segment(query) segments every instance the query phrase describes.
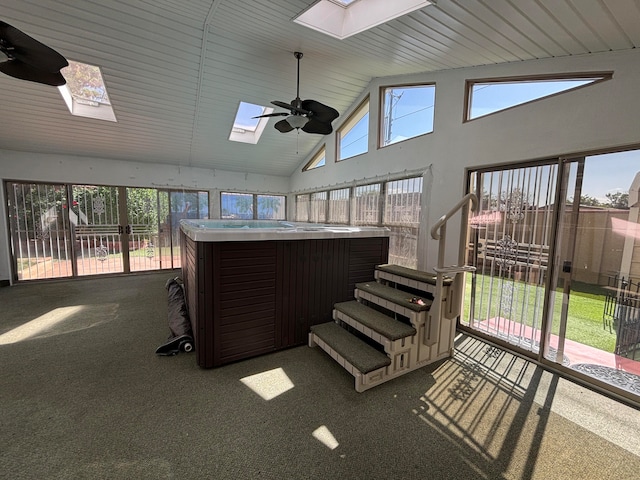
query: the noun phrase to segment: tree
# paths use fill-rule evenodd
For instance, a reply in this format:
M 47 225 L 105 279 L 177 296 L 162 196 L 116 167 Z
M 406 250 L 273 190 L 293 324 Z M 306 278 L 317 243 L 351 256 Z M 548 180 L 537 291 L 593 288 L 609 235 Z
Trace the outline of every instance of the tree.
M 604 205 L 610 208 L 623 209 L 629 209 L 629 196 L 628 192 L 616 192 L 614 193 L 607 193 L 606 195 L 608 202 Z
M 244 218 L 253 218 L 253 195 L 248 195 L 238 194 L 235 198 L 236 211 Z
M 279 211 L 281 203 L 281 198 L 275 196 L 271 196 L 259 195 L 257 200 L 259 219 L 273 219 L 275 213 Z
M 600 206 L 602 205 L 600 201 L 596 198 L 587 194 L 585 195 L 581 195 L 580 198 L 580 205 L 585 206 Z

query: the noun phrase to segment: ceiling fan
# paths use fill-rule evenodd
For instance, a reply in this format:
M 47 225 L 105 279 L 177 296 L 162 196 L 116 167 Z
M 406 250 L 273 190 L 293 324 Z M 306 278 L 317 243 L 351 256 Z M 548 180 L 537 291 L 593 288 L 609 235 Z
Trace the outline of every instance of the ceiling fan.
M 300 77 L 300 60 L 304 55 L 300 52 L 294 52 L 294 55 L 298 62 L 297 69 L 297 83 L 296 98 L 289 103 L 278 101 L 272 101 L 271 103 L 279 107 L 289 110 L 289 113 L 283 112 L 279 112 L 262 115 L 254 118 L 284 116 L 288 118 L 279 121 L 273 126 L 279 131 L 283 133 L 289 132 L 295 129 L 301 129 L 307 133 L 327 135 L 333 131 L 331 122 L 339 116 L 339 112 L 333 108 L 323 104 L 315 100 L 301 100 L 299 95 Z
M 14 27 L 0 20 L 0 52 L 6 57 L 5 61 L 0 62 L 0 72 L 19 79 L 55 86 L 65 85 L 66 81 L 59 70 L 69 65 L 67 60 L 58 52 L 36 40 Z

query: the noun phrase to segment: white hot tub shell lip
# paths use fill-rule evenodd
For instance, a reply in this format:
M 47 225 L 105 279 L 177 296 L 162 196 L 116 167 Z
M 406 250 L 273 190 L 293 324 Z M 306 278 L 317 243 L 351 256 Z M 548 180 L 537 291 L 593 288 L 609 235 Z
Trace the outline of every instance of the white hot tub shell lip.
M 184 219 L 180 221 L 181 230 L 193 241 L 202 242 L 273 240 L 299 240 L 311 238 L 315 239 L 332 238 L 347 238 L 386 237 L 390 236 L 390 230 L 385 227 L 353 226 L 343 225 L 301 223 L 302 222 L 246 220 L 208 220 Z M 251 228 L 247 222 L 264 222 L 263 225 L 270 225 L 274 223 L 280 223 L 279 227 L 269 227 Z M 247 227 L 236 226 L 226 228 L 222 226 L 233 222 L 245 223 Z

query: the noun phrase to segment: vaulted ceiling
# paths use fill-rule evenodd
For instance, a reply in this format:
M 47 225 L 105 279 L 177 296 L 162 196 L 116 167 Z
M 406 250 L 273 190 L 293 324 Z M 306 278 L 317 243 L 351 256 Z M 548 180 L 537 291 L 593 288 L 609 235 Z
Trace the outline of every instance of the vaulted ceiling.
M 240 100 L 268 106 L 271 100 L 292 101 L 296 91 L 296 61 L 292 52 L 302 51 L 300 98 L 312 98 L 345 112 L 375 77 L 629 49 L 640 47 L 640 2 L 633 0 L 445 0 L 341 41 L 294 23 L 291 19 L 315 2 L 307 0 L 0 0 L 0 18 L 60 52 L 68 59 L 101 66 L 118 123 L 71 116 L 57 89 L 0 74 L 0 149 L 74 155 L 211 168 L 274 175 L 290 176 L 323 137 L 293 132 L 283 134 L 274 129 L 272 118 L 258 145 L 230 142 L 228 138 Z

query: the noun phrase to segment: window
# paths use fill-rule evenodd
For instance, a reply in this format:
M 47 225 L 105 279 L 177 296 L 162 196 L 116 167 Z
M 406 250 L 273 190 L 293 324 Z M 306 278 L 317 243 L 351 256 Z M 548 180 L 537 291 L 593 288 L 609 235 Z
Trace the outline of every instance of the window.
M 333 190 L 329 192 L 329 217 L 328 219 L 329 223 L 340 223 L 349 224 L 349 206 L 350 188 L 342 188 L 344 189 Z
M 383 225 L 391 230 L 389 250 L 389 262 L 408 267 L 415 268 L 417 264 L 417 258 L 418 236 L 420 224 L 421 199 L 422 189 L 422 176 L 387 182 L 385 186 L 385 204 Z
M 340 223 L 358 226 L 384 226 L 390 229 L 389 262 L 416 269 L 418 252 L 418 235 L 420 227 L 421 199 L 423 182 L 421 176 L 390 181 L 356 186 L 308 194 L 296 195 L 296 220 L 317 223 Z
M 352 223 L 355 225 L 378 225 L 380 222 L 380 200 L 381 184 L 372 184 L 370 185 L 358 186 L 354 188 L 352 208 Z
M 251 194 L 232 193 L 222 192 L 221 195 L 221 218 L 226 219 L 253 219 L 253 195 Z
M 556 94 L 566 92 L 587 85 L 601 82 L 612 78 L 612 72 L 603 74 L 585 74 L 560 77 L 547 77 L 488 80 L 476 80 L 467 82 L 467 97 L 466 120 L 471 120 L 503 110 L 530 102 Z
M 309 220 L 314 223 L 323 223 L 326 221 L 327 199 L 327 192 L 318 192 L 311 194 L 310 207 L 310 216 Z
M 308 222 L 309 218 L 310 194 L 302 194 L 300 195 L 296 195 L 296 204 L 295 221 L 304 222 Z
M 285 207 L 286 205 L 285 197 L 278 195 L 257 195 L 257 219 L 280 220 L 286 220 L 286 211 Z
M 320 167 L 325 166 L 326 156 L 326 150 L 324 146 L 311 158 L 311 160 L 304 166 L 302 171 L 306 171 Z
M 380 130 L 380 143 L 382 147 L 424 134 L 433 132 L 435 93 L 435 85 L 417 85 L 415 86 L 396 86 L 383 88 L 381 92 L 382 114 Z
M 418 226 L 420 213 L 420 201 L 422 189 L 422 177 L 415 177 L 386 183 L 384 225 L 399 225 Z
M 250 220 L 255 219 L 286 220 L 286 197 L 282 195 L 253 194 L 241 193 L 221 192 L 221 218 L 226 219 L 235 219 Z
M 239 142 L 257 144 L 268 122 L 268 117 L 256 118 L 256 117 L 272 113 L 274 109 L 272 108 L 244 102 L 240 102 L 229 138 L 229 140 Z
M 99 67 L 74 61 L 69 61 L 69 65 L 61 70 L 61 73 L 64 77 L 67 83 L 58 88 L 68 108 L 72 115 L 92 118 L 109 121 L 116 122 L 115 114 L 111 105 L 105 84 Z
M 369 99 L 367 98 L 344 123 L 337 132 L 338 149 L 338 161 L 368 152 L 368 146 L 369 110 Z

